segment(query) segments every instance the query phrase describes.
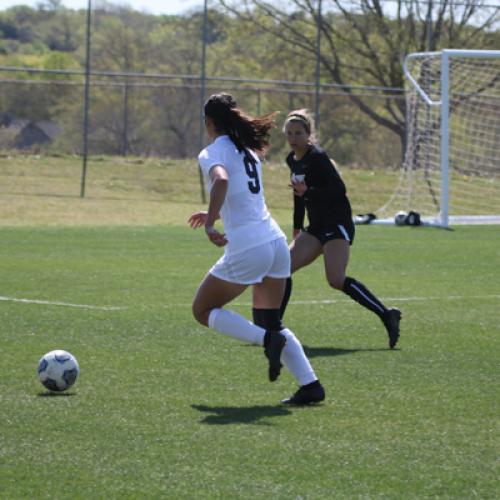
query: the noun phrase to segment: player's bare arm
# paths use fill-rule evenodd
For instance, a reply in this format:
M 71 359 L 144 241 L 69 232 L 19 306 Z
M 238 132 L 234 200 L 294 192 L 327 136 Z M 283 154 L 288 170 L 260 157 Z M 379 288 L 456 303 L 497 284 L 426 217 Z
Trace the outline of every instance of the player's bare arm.
M 215 222 L 219 216 L 220 210 L 224 202 L 226 196 L 228 185 L 228 177 L 227 172 L 224 167 L 220 165 L 216 165 L 211 169 L 209 174 L 212 185 L 210 193 L 210 198 L 208 210 L 204 225 L 207 236 L 211 242 L 217 246 L 223 246 L 227 244 L 227 240 L 224 234 L 221 233 L 214 228 Z
M 189 225 L 194 229 L 196 229 L 205 225 L 205 223 L 208 213 L 207 211 L 198 211 L 191 215 L 189 219 L 188 220 Z M 218 215 L 216 219 L 220 219 L 220 215 Z

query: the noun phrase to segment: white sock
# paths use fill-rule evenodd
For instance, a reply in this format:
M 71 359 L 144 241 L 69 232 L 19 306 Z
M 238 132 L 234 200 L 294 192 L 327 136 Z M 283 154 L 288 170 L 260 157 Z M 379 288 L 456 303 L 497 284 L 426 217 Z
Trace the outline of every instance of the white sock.
M 281 355 L 281 360 L 287 368 L 297 380 L 301 386 L 311 383 L 317 380 L 317 378 L 309 361 L 305 354 L 301 344 L 292 331 L 286 328 L 280 331 L 286 338 L 286 343 Z
M 242 316 L 230 310 L 214 308 L 210 313 L 208 321 L 210 327 L 218 332 L 248 343 L 263 346 L 265 330 L 257 326 Z

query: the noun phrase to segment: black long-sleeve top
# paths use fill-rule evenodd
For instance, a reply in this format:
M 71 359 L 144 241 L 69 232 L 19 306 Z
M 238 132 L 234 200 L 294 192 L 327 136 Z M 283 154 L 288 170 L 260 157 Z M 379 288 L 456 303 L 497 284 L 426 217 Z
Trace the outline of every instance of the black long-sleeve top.
M 294 196 L 293 224 L 295 229 L 302 229 L 304 225 L 304 218 L 306 209 L 311 229 L 317 229 L 324 228 L 339 224 L 345 224 L 352 222 L 352 210 L 346 194 L 346 187 L 334 165 L 324 150 L 315 145 L 311 145 L 305 155 L 299 160 L 295 160 L 293 151 L 288 154 L 286 161 L 292 174 L 305 175 L 305 182 L 308 189 L 302 197 Z

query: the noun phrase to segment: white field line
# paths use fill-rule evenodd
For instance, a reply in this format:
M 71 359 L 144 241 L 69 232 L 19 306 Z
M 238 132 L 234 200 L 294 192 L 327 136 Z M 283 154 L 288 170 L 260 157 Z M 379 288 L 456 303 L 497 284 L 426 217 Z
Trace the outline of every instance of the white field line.
M 381 298 L 380 300 L 385 303 L 400 302 L 426 302 L 442 300 L 477 300 L 500 299 L 500 295 L 490 294 L 492 295 L 485 295 L 463 296 L 459 295 L 439 296 L 422 297 L 418 296 L 410 297 L 395 297 Z M 125 310 L 128 307 L 112 306 L 96 306 L 84 304 L 77 304 L 55 301 L 51 301 L 19 298 L 0 296 L 0 301 L 6 301 L 30 304 L 71 307 L 96 310 L 111 311 Z M 350 299 L 344 297 L 339 299 L 309 300 L 295 300 L 290 301 L 290 305 L 317 305 L 341 303 L 355 303 Z M 159 306 L 164 308 L 179 307 L 190 307 L 192 303 L 172 303 Z M 251 302 L 239 302 L 237 301 L 232 303 L 237 306 L 252 306 Z
M 39 300 L 19 298 L 0 296 L 0 301 L 6 301 L 23 303 L 45 305 L 70 307 L 88 309 L 109 311 L 120 310 L 126 309 L 124 307 L 110 306 L 97 306 L 82 304 L 76 304 L 54 301 Z
M 411 297 L 387 297 L 378 298 L 385 304 L 389 304 L 393 302 L 429 302 L 443 300 L 483 300 L 500 299 L 500 294 L 492 294 L 490 295 L 482 295 L 460 296 L 456 295 L 450 296 L 437 296 L 421 297 L 417 296 Z M 350 298 L 341 298 L 339 299 L 309 300 L 291 300 L 288 305 L 317 305 L 341 303 L 354 304 L 356 303 Z M 190 307 L 191 303 L 187 304 L 173 303 L 168 304 L 163 304 L 159 307 L 165 308 L 180 307 Z M 251 302 L 234 301 L 230 304 L 237 306 L 252 306 Z
M 456 295 L 442 296 L 418 297 L 420 296 L 408 297 L 384 297 L 379 299 L 384 303 L 397 302 L 415 302 L 445 300 L 469 300 L 474 299 L 478 300 L 489 299 L 500 299 L 500 295 L 491 294 L 493 295 L 485 295 L 463 296 Z M 310 305 L 319 304 L 328 304 L 344 302 L 352 302 L 352 300 L 346 298 L 344 299 L 334 299 L 316 300 L 290 301 L 290 304 Z

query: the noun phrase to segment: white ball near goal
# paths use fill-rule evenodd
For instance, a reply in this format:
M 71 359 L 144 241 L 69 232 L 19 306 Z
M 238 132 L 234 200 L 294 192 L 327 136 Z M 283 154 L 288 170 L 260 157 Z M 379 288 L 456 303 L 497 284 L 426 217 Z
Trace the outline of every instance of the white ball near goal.
M 38 374 L 40 381 L 45 387 L 51 391 L 58 392 L 64 391 L 74 385 L 79 374 L 80 369 L 76 358 L 68 352 L 63 350 L 55 350 L 47 353 L 40 359 L 38 366 Z
M 404 226 L 406 223 L 408 213 L 407 215 L 407 213 L 403 211 L 399 211 L 395 216 L 395 218 L 394 220 L 396 225 L 400 226 Z

